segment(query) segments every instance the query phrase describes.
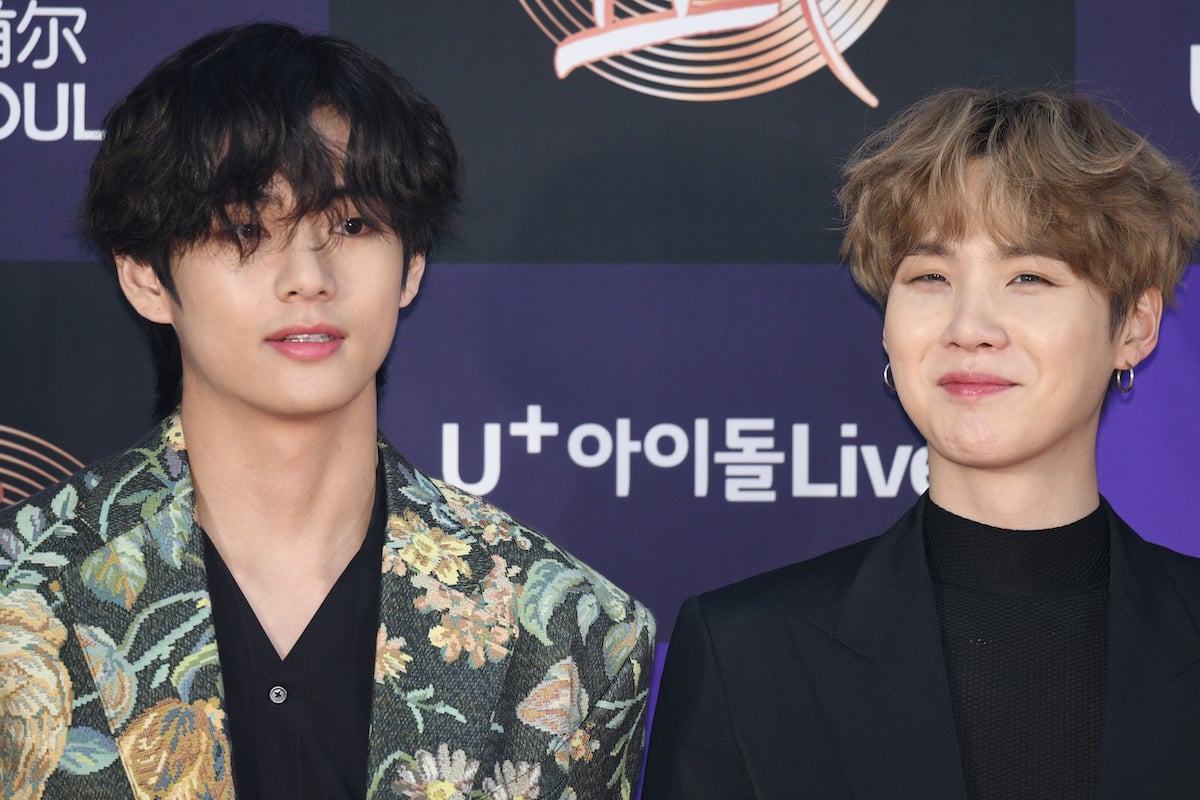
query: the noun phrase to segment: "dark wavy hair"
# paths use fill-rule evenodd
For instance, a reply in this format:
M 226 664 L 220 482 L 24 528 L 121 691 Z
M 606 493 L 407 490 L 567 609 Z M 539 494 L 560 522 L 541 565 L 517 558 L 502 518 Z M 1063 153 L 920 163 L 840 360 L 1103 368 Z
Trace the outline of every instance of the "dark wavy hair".
M 248 221 L 258 223 L 273 180 L 286 180 L 296 203 L 288 217 L 294 221 L 348 202 L 370 223 L 398 234 L 404 248 L 404 279 L 413 254 L 428 254 L 436 240 L 448 231 L 459 197 L 459 158 L 441 112 L 381 60 L 349 41 L 276 23 L 257 23 L 215 31 L 184 47 L 154 68 L 104 119 L 102 144 L 93 164 L 81 214 L 85 234 L 107 257 L 126 256 L 152 265 L 164 288 L 179 302 L 171 270 L 174 257 L 211 236 Z M 178 405 L 183 387 L 179 343 L 171 326 L 148 323 L 157 373 L 157 411 L 164 414 Z M 331 149 L 314 125 L 313 111 L 329 107 L 346 120 L 350 131 L 346 153 Z M 242 258 L 250 256 L 255 243 L 242 244 Z M 385 369 L 381 365 L 376 385 L 382 385 Z

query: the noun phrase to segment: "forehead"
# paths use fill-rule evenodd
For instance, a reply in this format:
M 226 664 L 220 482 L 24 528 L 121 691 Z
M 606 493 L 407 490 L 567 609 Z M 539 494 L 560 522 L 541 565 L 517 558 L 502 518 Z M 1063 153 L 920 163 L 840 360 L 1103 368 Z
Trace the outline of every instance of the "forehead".
M 934 243 L 945 246 L 974 239 L 988 239 L 1000 251 L 1052 255 L 1058 253 L 1051 240 L 1056 238 L 1046 215 L 1038 210 L 1040 204 L 1031 196 L 1028 182 L 1007 173 L 988 158 L 978 157 L 971 159 L 960 172 L 941 175 L 938 180 L 931 180 L 918 190 L 907 207 L 902 225 L 908 249 L 919 243 Z
M 332 186 L 324 185 L 324 191 L 331 205 L 337 205 L 348 197 L 344 187 L 344 173 L 351 127 L 346 117 L 328 106 L 321 106 L 314 109 L 310 116 L 313 131 L 317 134 L 326 156 L 328 167 L 332 173 Z M 234 202 L 227 205 L 226 210 L 231 213 L 252 206 L 268 213 L 290 214 L 297 204 L 297 194 L 286 173 L 293 172 L 285 162 L 266 184 L 258 190 L 256 202 Z M 302 191 L 311 191 L 315 186 L 304 186 Z M 302 172 L 294 176 L 303 180 L 304 176 Z
M 340 156 L 339 161 L 344 161 L 350 134 L 350 124 L 346 117 L 334 109 L 328 106 L 319 106 L 312 111 L 311 118 L 314 129 L 318 132 L 330 150 Z

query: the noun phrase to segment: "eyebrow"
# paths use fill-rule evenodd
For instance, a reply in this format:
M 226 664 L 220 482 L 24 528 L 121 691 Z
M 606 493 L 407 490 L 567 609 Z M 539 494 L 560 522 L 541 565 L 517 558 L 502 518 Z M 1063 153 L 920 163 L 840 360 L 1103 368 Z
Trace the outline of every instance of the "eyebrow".
M 926 240 L 919 242 L 910 249 L 908 255 L 917 255 L 941 257 L 953 257 L 954 249 L 944 243 Z M 1004 244 L 997 247 L 996 251 L 1001 259 L 1011 259 L 1050 254 L 1045 251 L 1041 251 L 1029 245 Z
M 952 255 L 952 251 L 942 243 L 931 241 L 920 241 L 909 250 L 909 255 L 923 255 L 945 257 Z
M 1030 245 L 1003 245 L 998 248 L 1000 256 L 1006 259 L 1045 255 L 1045 252 L 1040 252 Z

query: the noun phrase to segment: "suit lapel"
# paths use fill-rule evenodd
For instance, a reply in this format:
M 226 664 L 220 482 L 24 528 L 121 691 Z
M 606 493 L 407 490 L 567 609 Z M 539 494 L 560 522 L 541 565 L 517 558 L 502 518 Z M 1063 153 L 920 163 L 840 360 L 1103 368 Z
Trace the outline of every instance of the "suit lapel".
M 467 762 L 489 763 L 485 756 L 499 746 L 501 729 L 494 712 L 503 689 L 510 658 L 489 658 L 508 648 L 516 638 L 516 624 L 507 617 L 510 605 L 503 596 L 494 601 L 483 595 L 490 585 L 494 590 L 495 566 L 475 536 L 479 532 L 463 527 L 440 490 L 380 439 L 387 485 L 388 533 L 383 555 L 380 596 L 380 623 L 371 719 L 368 798 L 393 781 L 397 767 L 407 764 L 439 764 L 439 747 L 452 762 L 455 751 L 462 750 Z
M 842 771 L 854 799 L 909 797 L 958 799 L 966 796 L 932 588 L 924 553 L 922 530 L 923 500 L 872 546 L 862 563 L 836 619 L 801 618 L 791 621 L 824 722 L 836 744 Z
M 1099 796 L 1102 800 L 1118 800 L 1130 797 L 1194 797 L 1200 780 L 1195 747 L 1200 738 L 1200 636 L 1159 550 L 1136 535 L 1109 507 L 1112 558 L 1109 610 L 1109 651 L 1106 684 Z
M 89 675 L 72 675 L 76 687 L 94 687 L 94 692 L 75 701 L 100 703 L 127 774 L 144 790 L 181 783 L 204 788 L 213 798 L 233 798 L 230 750 L 225 730 L 218 661 L 203 561 L 202 535 L 193 520 L 192 486 L 177 418 L 169 418 L 155 436 L 129 452 L 116 469 L 101 476 L 94 503 L 78 512 L 100 544 L 62 573 L 63 592 L 71 611 L 73 636 L 80 647 Z

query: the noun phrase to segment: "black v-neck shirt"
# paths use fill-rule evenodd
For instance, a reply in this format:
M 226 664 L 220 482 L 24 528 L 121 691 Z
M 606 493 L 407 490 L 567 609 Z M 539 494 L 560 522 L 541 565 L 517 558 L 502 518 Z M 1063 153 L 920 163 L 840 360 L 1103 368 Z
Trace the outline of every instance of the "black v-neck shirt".
M 368 740 L 379 608 L 379 585 L 386 513 L 385 490 L 381 465 L 377 472 L 375 500 L 370 522 L 363 542 L 285 659 L 281 660 L 212 541 L 204 534 L 205 562 L 223 680 L 226 727 L 231 744 L 233 773 L 238 800 L 335 800 L 364 798 L 367 786 Z

